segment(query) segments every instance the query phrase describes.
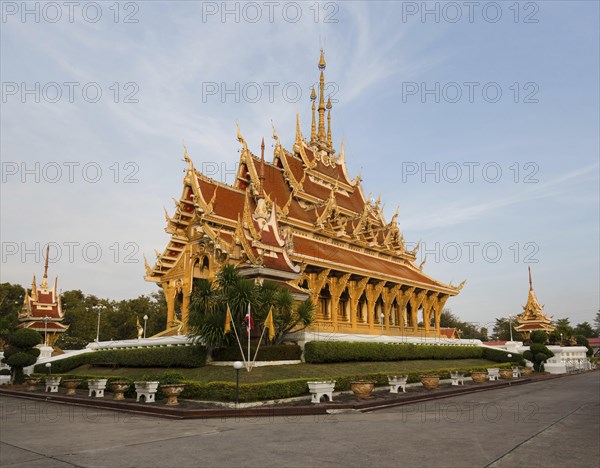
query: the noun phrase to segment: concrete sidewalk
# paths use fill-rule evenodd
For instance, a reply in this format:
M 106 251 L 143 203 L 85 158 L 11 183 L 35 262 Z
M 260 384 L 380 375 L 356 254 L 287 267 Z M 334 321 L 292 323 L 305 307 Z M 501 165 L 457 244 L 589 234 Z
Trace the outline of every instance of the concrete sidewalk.
M 326 415 L 186 420 L 168 420 L 101 409 L 54 404 L 50 402 L 23 400 L 4 396 L 0 398 L 2 431 L 0 439 L 0 463 L 3 467 L 70 466 L 100 467 L 277 466 L 404 466 L 465 467 L 504 466 L 585 467 L 598 466 L 600 459 L 600 373 L 592 372 L 578 375 L 396 407 L 368 413 L 351 412 Z

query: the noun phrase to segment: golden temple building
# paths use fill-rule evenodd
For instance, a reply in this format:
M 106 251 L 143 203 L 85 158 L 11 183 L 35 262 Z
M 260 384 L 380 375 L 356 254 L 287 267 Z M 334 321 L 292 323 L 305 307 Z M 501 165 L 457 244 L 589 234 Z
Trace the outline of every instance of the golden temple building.
M 549 333 L 555 330 L 555 328 L 552 324 L 552 320 L 542 312 L 543 306 L 538 303 L 532 284 L 532 278 L 531 269 L 529 266 L 529 290 L 527 302 L 525 306 L 523 306 L 523 313 L 517 317 L 518 325 L 513 328 L 520 333 L 524 340 L 529 340 L 532 332 L 537 330 L 541 330 Z
M 67 331 L 69 327 L 61 323 L 65 317 L 62 308 L 60 293 L 58 293 L 57 286 L 58 277 L 56 277 L 52 288 L 49 288 L 47 272 L 48 272 L 48 265 L 49 245 L 46 251 L 46 255 L 43 279 L 38 288 L 35 275 L 33 277 L 31 291 L 26 290 L 23 305 L 18 317 L 19 323 L 18 328 L 25 328 L 32 329 L 40 333 L 44 338 L 47 345 L 51 347 L 61 334 Z
M 167 329 L 176 327 L 178 311 L 185 329 L 188 320 L 190 295 L 194 278 L 213 278 L 224 264 L 235 264 L 245 277 L 278 281 L 289 287 L 299 301 L 309 296 L 316 306 L 316 317 L 309 330 L 339 333 L 403 336 L 440 337 L 440 317 L 446 301 L 460 291 L 464 282 L 457 286 L 442 283 L 425 274 L 415 263 L 418 248 L 408 251 L 397 223 L 398 211 L 389 221 L 384 218 L 381 199 L 374 201 L 365 197 L 360 176 L 351 178 L 347 172 L 343 140 L 338 153 L 333 147 L 330 99 L 325 100 L 325 59 L 322 51 L 318 65 L 320 72 L 318 100 L 314 87 L 311 94 L 312 108 L 310 138 L 305 138 L 297 115 L 295 142 L 291 151 L 284 149 L 277 134 L 273 128 L 274 149 L 272 161 L 264 161 L 264 140 L 260 157 L 252 153 L 239 128 L 237 137 L 242 147 L 235 182 L 230 185 L 209 178 L 197 171 L 184 146 L 184 158 L 187 164 L 182 191 L 172 216 L 165 212 L 170 241 L 152 267 L 146 262 L 146 280 L 157 283 L 164 290 L 168 306 Z

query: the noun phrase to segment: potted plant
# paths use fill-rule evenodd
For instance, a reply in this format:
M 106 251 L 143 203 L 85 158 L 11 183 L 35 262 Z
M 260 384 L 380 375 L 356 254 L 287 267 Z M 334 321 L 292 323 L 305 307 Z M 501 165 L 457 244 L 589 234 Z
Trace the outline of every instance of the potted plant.
M 432 374 L 428 374 L 426 375 L 422 375 L 420 380 L 421 380 L 422 385 L 427 389 L 432 390 L 437 388 L 438 387 L 440 378 L 439 375 Z
M 126 381 L 113 381 L 110 385 L 110 390 L 114 393 L 113 400 L 125 400 L 124 393 L 130 388 L 130 383 Z
M 351 383 L 351 389 L 356 397 L 363 399 L 369 397 L 373 391 L 376 382 L 370 381 L 355 381 Z
M 522 367 L 521 370 L 521 375 L 524 376 L 529 376 L 533 374 L 533 369 L 529 367 Z
M 159 376 L 160 386 L 161 391 L 167 399 L 166 405 L 170 406 L 174 406 L 179 404 L 178 397 L 182 392 L 184 390 L 185 384 L 182 384 L 183 377 L 181 374 L 174 372 L 167 372 Z
M 76 388 L 80 385 L 81 381 L 81 379 L 66 379 L 62 381 L 64 385 L 67 389 L 66 395 L 76 395 Z
M 27 391 L 35 391 L 36 387 L 36 385 L 40 383 L 41 382 L 41 378 L 37 377 L 29 376 L 25 378 L 25 382 L 27 386 Z
M 54 393 L 58 392 L 58 387 L 62 378 L 59 376 L 51 376 L 49 375 L 45 377 L 45 391 L 48 392 Z
M 104 397 L 104 392 L 106 388 L 108 379 L 91 379 L 87 380 L 88 388 L 88 396 L 91 397 L 93 396 L 101 398 Z
M 472 381 L 475 383 L 485 383 L 487 380 L 487 373 L 483 371 L 472 371 L 471 374 Z
M 500 378 L 503 379 L 509 379 L 513 378 L 513 373 L 512 369 L 501 369 L 500 372 Z

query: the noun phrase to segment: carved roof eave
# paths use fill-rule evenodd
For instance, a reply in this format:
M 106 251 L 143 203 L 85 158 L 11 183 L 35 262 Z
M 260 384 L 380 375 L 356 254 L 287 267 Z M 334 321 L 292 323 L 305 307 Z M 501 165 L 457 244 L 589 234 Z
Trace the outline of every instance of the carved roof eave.
M 254 253 L 251 246 L 248 241 L 241 222 L 239 222 L 235 233 L 235 238 L 240 244 L 250 263 L 256 265 L 258 265 L 262 263 L 258 257 Z
M 451 296 L 457 296 L 460 291 L 456 287 L 445 285 L 436 281 L 435 285 L 428 284 L 417 281 L 404 278 L 387 275 L 360 268 L 360 267 L 342 266 L 336 263 L 306 255 L 300 254 L 293 254 L 301 261 L 307 261 L 309 264 L 347 273 L 354 274 L 358 276 L 364 276 L 366 280 L 371 278 L 396 284 L 404 285 Z

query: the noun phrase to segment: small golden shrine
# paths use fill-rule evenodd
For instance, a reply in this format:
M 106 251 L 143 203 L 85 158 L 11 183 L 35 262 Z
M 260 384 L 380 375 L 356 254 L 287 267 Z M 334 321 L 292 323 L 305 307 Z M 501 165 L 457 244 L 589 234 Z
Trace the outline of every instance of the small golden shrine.
M 514 327 L 515 331 L 519 332 L 525 340 L 530 339 L 531 332 L 538 330 L 542 330 L 547 332 L 551 332 L 556 328 L 551 324 L 552 320 L 542 313 L 543 307 L 539 303 L 536 297 L 532 284 L 532 278 L 531 269 L 529 266 L 529 285 L 530 285 L 527 302 L 523 309 L 523 313 L 516 318 L 518 325 Z
M 332 100 L 325 98 L 325 58 L 322 50 L 318 66 L 320 72 L 318 101 L 314 87 L 310 96 L 312 104 L 310 138 L 305 138 L 297 115 L 295 142 L 291 151 L 285 149 L 273 127 L 274 152 L 271 162 L 265 161 L 263 140 L 260 157 L 253 155 L 238 126 L 237 138 L 242 147 L 235 182 L 230 185 L 212 179 L 197 171 L 184 146 L 184 159 L 187 164 L 181 196 L 175 202 L 175 212 L 170 216 L 165 209 L 166 231 L 171 237 L 164 251 L 156 253 L 156 261 L 152 267 L 145 261 L 146 280 L 157 283 L 164 290 L 168 307 L 167 330 L 177 327 L 179 315 L 185 327 L 188 321 L 190 295 L 194 278 L 213 278 L 224 264 L 235 264 L 246 277 L 273 280 L 285 284 L 299 301 L 309 296 L 316 306 L 316 318 L 309 330 L 333 333 L 375 334 L 441 337 L 440 316 L 446 301 L 460 291 L 465 282 L 457 286 L 437 281 L 423 272 L 423 263 L 415 265 L 418 248 L 407 250 L 397 221 L 398 211 L 389 220 L 385 220 L 381 198 L 375 200 L 364 194 L 361 177 L 351 178 L 347 171 L 343 139 L 338 153 L 333 147 L 331 123 Z
M 41 284 L 37 287 L 35 275 L 33 277 L 31 290 L 26 290 L 23 305 L 18 317 L 19 323 L 18 328 L 28 328 L 38 331 L 41 335 L 46 337 L 46 344 L 51 347 L 58 338 L 60 334 L 66 332 L 69 326 L 61 324 L 64 318 L 64 313 L 62 310 L 61 297 L 57 290 L 57 283 L 58 277 L 56 277 L 52 288 L 50 289 L 48 283 L 48 277 L 49 245 L 46 251 L 46 255 L 43 278 Z

